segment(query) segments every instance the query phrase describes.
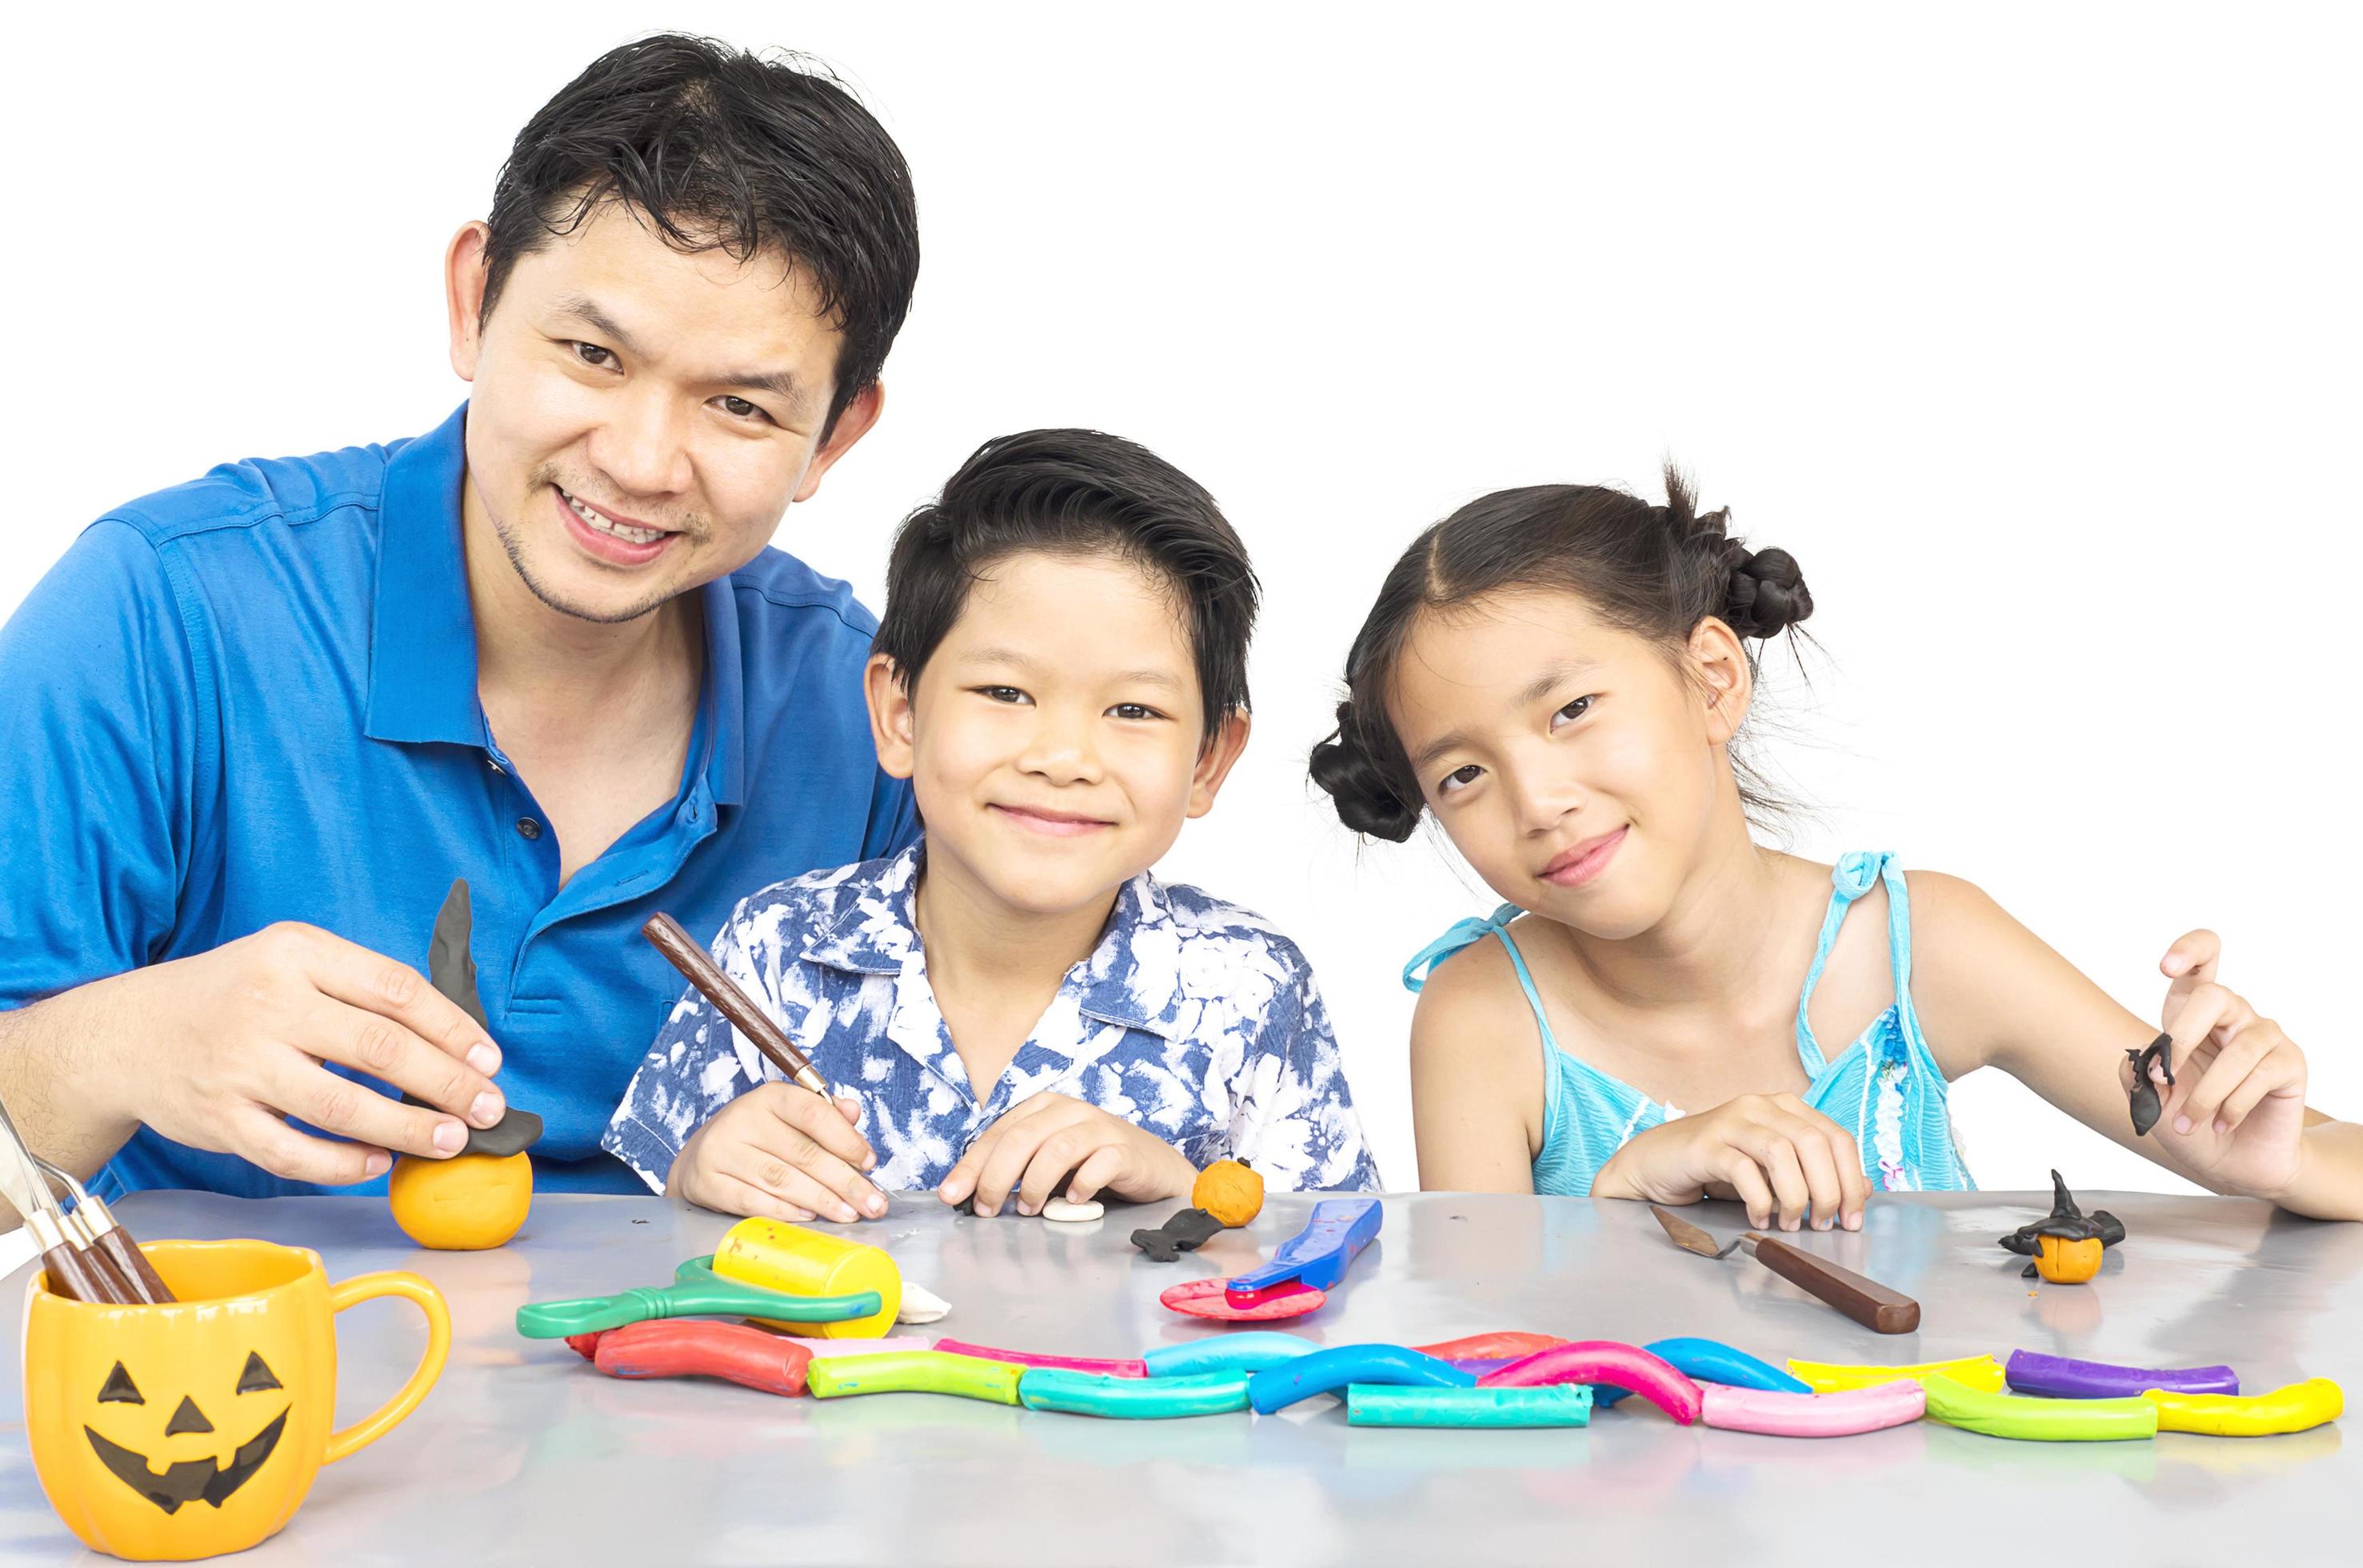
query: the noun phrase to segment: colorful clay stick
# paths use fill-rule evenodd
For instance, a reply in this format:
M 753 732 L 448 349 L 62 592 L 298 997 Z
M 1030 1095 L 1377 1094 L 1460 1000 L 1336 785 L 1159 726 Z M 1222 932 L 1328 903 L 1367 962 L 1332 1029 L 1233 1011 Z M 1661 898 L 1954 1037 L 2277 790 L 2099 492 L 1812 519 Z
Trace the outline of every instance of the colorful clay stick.
M 1347 1386 L 1348 1425 L 1417 1428 L 1555 1428 L 1588 1426 L 1593 1403 L 1592 1388 L 1580 1383 L 1526 1387 L 1466 1388 L 1392 1385 L 1358 1383 Z
M 602 1333 L 594 1360 L 601 1372 L 626 1380 L 707 1374 L 770 1394 L 791 1396 L 804 1394 L 812 1351 L 800 1341 L 743 1325 L 694 1319 L 680 1319 L 633 1324 Z
M 693 1267 L 705 1261 L 694 1260 L 682 1265 L 682 1283 L 660 1288 L 637 1288 L 610 1296 L 532 1304 L 518 1308 L 515 1323 L 520 1335 L 533 1339 L 564 1338 L 656 1319 L 693 1317 L 759 1317 L 773 1320 L 820 1323 L 872 1316 L 881 1310 L 882 1299 L 875 1290 L 838 1296 L 797 1296 L 720 1279 L 707 1270 L 692 1278 Z
M 1473 1387 L 1476 1378 L 1439 1360 L 1397 1345 L 1370 1343 L 1328 1348 L 1255 1373 L 1249 1385 L 1249 1405 L 1259 1414 L 1270 1414 L 1314 1396 L 1336 1392 L 1354 1383 L 1447 1387 Z
M 1635 1346 L 1614 1341 L 1575 1341 L 1534 1353 L 1481 1379 L 1480 1387 L 1513 1387 L 1567 1383 L 1612 1384 L 1642 1395 L 1684 1426 L 1696 1422 L 1704 1397 L 1698 1385 L 1661 1359 Z
M 1226 1292 L 1234 1307 L 1250 1307 L 1265 1293 L 1289 1284 L 1326 1291 L 1339 1283 L 1355 1257 L 1380 1233 L 1383 1211 L 1378 1198 L 1318 1201 L 1305 1228 L 1276 1250 L 1270 1262 L 1226 1282 Z
M 881 1354 L 924 1351 L 937 1348 L 936 1342 L 924 1336 L 912 1335 L 863 1339 L 800 1339 L 815 1361 L 872 1354 Z
M 1019 1384 L 1019 1396 L 1026 1408 L 1118 1418 L 1172 1418 L 1237 1412 L 1248 1408 L 1249 1374 L 1237 1371 L 1146 1379 L 1093 1375 L 1052 1368 L 1027 1369 Z
M 1700 1338 L 1680 1337 L 1654 1340 L 1642 1348 L 1695 1381 L 1740 1388 L 1802 1394 L 1813 1392 L 1806 1383 L 1761 1361 L 1718 1341 Z M 1609 1407 L 1628 1396 L 1630 1390 L 1610 1386 L 1595 1392 L 1595 1405 Z
M 2104 1399 L 2053 1399 L 2019 1396 L 1972 1388 L 1950 1375 L 1939 1373 L 1921 1380 L 1925 1390 L 1927 1418 L 1996 1438 L 2051 1441 L 2149 1440 L 2159 1428 L 2159 1408 L 2147 1398 Z
M 1823 1393 L 1843 1392 L 1880 1385 L 1903 1377 L 1924 1382 L 1932 1375 L 1947 1375 L 1966 1388 L 1997 1394 L 2004 1387 L 2003 1367 L 1989 1354 L 1954 1360 L 1902 1365 L 1880 1365 L 1826 1363 L 1789 1359 L 1787 1369 L 1814 1391 Z
M 1784 1437 L 1821 1438 L 1848 1436 L 1903 1425 L 1921 1418 L 1928 1399 L 1921 1383 L 1903 1378 L 1884 1385 L 1835 1394 L 1817 1394 L 1735 1387 L 1715 1384 L 1705 1385 L 1702 1420 L 1709 1428 Z
M 949 1338 L 937 1339 L 933 1348 L 939 1351 L 1013 1363 L 1028 1367 L 1062 1370 L 1074 1373 L 1137 1379 L 1148 1376 L 1144 1362 L 1137 1359 L 1119 1360 L 1069 1357 L 1036 1352 L 1015 1351 L 977 1345 Z
M 1244 1330 L 1198 1339 L 1146 1351 L 1141 1359 L 1148 1376 L 1154 1378 L 1223 1371 L 1252 1372 L 1313 1352 L 1323 1348 L 1312 1340 L 1273 1330 Z
M 2239 1392 L 2237 1374 L 2225 1365 L 2175 1369 L 2141 1369 L 2041 1354 L 2022 1351 L 2012 1351 L 2004 1369 L 2009 1390 L 2021 1395 L 2066 1398 L 2135 1397 L 2153 1389 L 2192 1395 L 2236 1396 Z
M 1159 1295 L 1159 1303 L 1171 1310 L 1191 1316 L 1220 1321 L 1250 1322 L 1277 1320 L 1305 1315 L 1326 1304 L 1326 1292 L 1291 1281 L 1256 1294 L 1248 1305 L 1236 1304 L 1226 1292 L 1226 1280 L 1209 1277 L 1170 1287 Z
M 2158 1390 L 2147 1391 L 2142 1397 L 2157 1408 L 2158 1430 L 2232 1437 L 2269 1436 L 2302 1431 L 2338 1418 L 2343 1414 L 2343 1392 L 2337 1382 L 2316 1377 L 2260 1395 L 2245 1397 Z
M 820 1398 L 896 1392 L 935 1393 L 1014 1406 L 1019 1404 L 1019 1381 L 1028 1369 L 1014 1363 L 994 1362 L 934 1351 L 924 1351 L 816 1361 L 807 1368 L 806 1383 L 809 1392 Z
M 1496 1331 L 1463 1336 L 1458 1339 L 1411 1347 L 1426 1354 L 1447 1360 L 1471 1359 L 1511 1360 L 1569 1342 L 1563 1337 L 1524 1331 Z

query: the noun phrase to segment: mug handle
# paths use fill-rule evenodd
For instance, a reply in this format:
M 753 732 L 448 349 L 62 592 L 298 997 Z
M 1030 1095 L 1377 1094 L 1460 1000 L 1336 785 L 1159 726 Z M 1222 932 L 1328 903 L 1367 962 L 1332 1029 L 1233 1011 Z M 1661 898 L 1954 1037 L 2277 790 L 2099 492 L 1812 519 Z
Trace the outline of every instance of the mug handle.
M 380 1438 L 412 1413 L 435 1384 L 446 1363 L 450 1341 L 450 1320 L 445 1298 L 437 1287 L 419 1275 L 400 1270 L 361 1274 L 333 1284 L 328 1293 L 330 1311 L 337 1314 L 363 1301 L 390 1296 L 406 1298 L 419 1306 L 427 1321 L 428 1341 L 420 1363 L 402 1388 L 380 1409 L 351 1426 L 331 1434 L 323 1462 L 332 1463 L 349 1456 Z

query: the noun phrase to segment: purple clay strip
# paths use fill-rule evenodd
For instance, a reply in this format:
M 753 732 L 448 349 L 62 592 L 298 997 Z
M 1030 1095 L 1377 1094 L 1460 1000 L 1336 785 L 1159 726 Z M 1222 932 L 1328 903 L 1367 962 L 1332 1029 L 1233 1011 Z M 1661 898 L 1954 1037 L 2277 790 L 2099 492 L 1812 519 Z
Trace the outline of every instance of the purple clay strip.
M 2150 1388 L 2182 1394 L 2237 1395 L 2239 1385 L 2235 1370 L 2225 1365 L 2174 1369 L 2142 1369 L 2019 1351 L 2011 1352 L 2004 1373 L 2010 1388 L 2017 1394 L 2055 1398 L 2092 1399 L 2136 1397 Z
M 1481 1377 L 1509 1364 L 1521 1357 L 1503 1357 L 1499 1358 L 1448 1358 L 1449 1364 L 1459 1370 Z

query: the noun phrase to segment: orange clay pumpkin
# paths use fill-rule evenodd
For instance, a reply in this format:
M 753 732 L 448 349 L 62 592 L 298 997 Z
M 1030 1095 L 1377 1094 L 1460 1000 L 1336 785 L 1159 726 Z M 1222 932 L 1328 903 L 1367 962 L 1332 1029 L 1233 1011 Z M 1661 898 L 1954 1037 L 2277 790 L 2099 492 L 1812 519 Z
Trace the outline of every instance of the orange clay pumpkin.
M 2038 1250 L 2036 1260 L 2036 1270 L 2047 1282 L 2064 1284 L 2087 1282 L 2097 1274 L 2102 1259 L 2103 1242 L 2098 1238 L 2068 1240 L 2052 1235 L 2037 1238 Z
M 1230 1229 L 1248 1225 L 1259 1214 L 1264 1196 L 1264 1184 L 1260 1175 L 1242 1162 L 1222 1159 L 1199 1173 L 1192 1191 L 1192 1204 Z
M 533 1191 L 530 1157 L 522 1151 L 507 1156 L 464 1153 L 438 1161 L 403 1155 L 394 1162 L 387 1190 L 393 1215 L 400 1228 L 422 1247 L 438 1250 L 482 1250 L 501 1246 L 516 1233 L 527 1216 Z

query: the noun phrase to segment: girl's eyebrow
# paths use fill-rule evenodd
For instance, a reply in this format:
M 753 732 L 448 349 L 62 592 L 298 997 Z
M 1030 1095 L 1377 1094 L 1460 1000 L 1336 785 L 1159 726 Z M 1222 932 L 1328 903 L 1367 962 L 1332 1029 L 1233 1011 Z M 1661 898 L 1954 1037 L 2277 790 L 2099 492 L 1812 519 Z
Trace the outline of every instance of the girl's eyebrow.
M 1550 694 L 1570 677 L 1593 671 L 1598 666 L 1591 660 L 1570 659 L 1555 663 L 1519 691 L 1507 706 L 1514 711 L 1529 706 Z M 1466 731 L 1456 729 L 1426 743 L 1409 757 L 1412 772 L 1420 773 L 1440 757 L 1466 743 Z

